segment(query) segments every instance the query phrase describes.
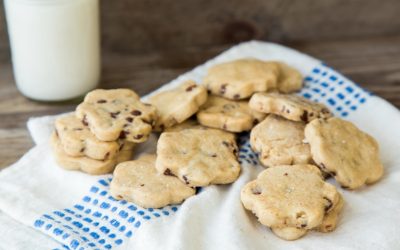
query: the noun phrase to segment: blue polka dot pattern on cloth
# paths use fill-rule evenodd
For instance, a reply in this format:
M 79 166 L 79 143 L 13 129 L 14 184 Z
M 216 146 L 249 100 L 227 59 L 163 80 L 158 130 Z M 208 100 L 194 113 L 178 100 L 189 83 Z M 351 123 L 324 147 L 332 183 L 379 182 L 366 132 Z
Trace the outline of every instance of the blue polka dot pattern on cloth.
M 109 193 L 109 185 L 112 178 L 100 179 L 100 180 L 90 188 L 89 192 L 76 204 L 72 207 L 54 211 L 51 213 L 43 215 L 34 222 L 34 227 L 50 235 L 63 244 L 63 249 L 111 249 L 116 246 L 121 245 L 126 239 L 134 236 L 136 230 L 138 230 L 143 223 L 156 219 L 162 216 L 169 216 L 177 212 L 178 206 L 167 206 L 161 209 L 145 209 L 123 200 L 119 201 L 113 198 Z
M 93 185 L 82 198 L 72 207 L 57 210 L 43 215 L 34 222 L 34 227 L 52 237 L 62 244 L 61 249 L 112 249 L 122 244 L 128 239 L 135 236 L 136 231 L 144 224 L 164 216 L 171 216 L 178 211 L 179 206 L 168 206 L 161 209 L 145 209 L 126 201 L 118 201 L 109 194 L 109 185 L 112 178 L 103 178 Z M 326 104 L 336 116 L 345 117 L 357 110 L 359 106 L 366 102 L 371 94 L 353 83 L 326 65 L 322 64 L 314 68 L 304 79 L 304 87 L 299 94 L 310 100 Z M 249 142 L 249 133 L 239 134 L 238 142 L 239 146 L 239 162 L 257 166 L 259 164 L 257 154 L 252 151 Z M 205 188 L 199 188 L 196 193 L 201 192 Z

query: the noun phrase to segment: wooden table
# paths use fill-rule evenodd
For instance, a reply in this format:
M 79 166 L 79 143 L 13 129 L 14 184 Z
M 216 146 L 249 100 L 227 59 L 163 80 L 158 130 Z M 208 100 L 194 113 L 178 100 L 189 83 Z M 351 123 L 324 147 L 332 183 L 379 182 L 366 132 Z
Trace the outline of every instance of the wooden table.
M 321 59 L 363 87 L 386 99 L 399 108 L 400 104 L 400 36 L 393 36 L 389 37 L 377 37 L 360 40 L 310 42 L 287 44 L 287 45 Z M 230 46 L 218 46 L 214 47 L 200 48 L 196 47 L 137 55 L 115 54 L 103 54 L 103 65 L 101 87 L 106 88 L 131 87 L 142 95 L 175 78 L 175 77 L 227 49 Z M 33 144 L 26 128 L 26 122 L 29 117 L 55 114 L 73 110 L 76 104 L 71 102 L 54 104 L 39 103 L 31 101 L 23 97 L 16 88 L 12 73 L 11 63 L 0 63 L 0 168 L 6 167 L 19 159 Z

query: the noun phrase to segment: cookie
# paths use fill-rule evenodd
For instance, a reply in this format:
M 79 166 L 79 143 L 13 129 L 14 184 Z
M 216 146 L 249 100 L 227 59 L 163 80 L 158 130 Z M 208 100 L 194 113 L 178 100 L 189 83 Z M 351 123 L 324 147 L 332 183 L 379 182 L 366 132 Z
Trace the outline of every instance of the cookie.
M 166 91 L 161 92 L 149 98 L 149 102 L 156 107 L 158 114 L 158 118 L 156 123 L 155 130 L 160 131 L 184 121 L 190 117 L 198 111 L 199 107 L 205 103 L 207 99 L 207 90 L 202 86 L 197 85 L 194 81 L 187 81 L 178 87 L 174 89 Z
M 182 130 L 189 129 L 193 129 L 195 128 L 200 129 L 205 128 L 196 121 L 198 120 L 193 119 L 189 119 L 181 123 L 175 125 L 171 127 L 165 129 L 164 131 L 167 132 L 178 132 Z
M 246 184 L 241 191 L 241 199 L 245 208 L 251 211 L 257 216 L 260 223 L 271 228 L 274 233 L 286 240 L 295 240 L 306 234 L 308 230 L 318 229 L 321 225 L 333 206 L 336 206 L 340 199 L 340 195 L 334 186 L 324 181 L 322 177 L 321 172 L 316 166 L 303 164 L 297 165 L 286 165 L 276 166 L 265 170 L 258 175 L 257 179 Z
M 64 152 L 70 156 L 86 156 L 93 159 L 98 160 L 103 160 L 107 158 L 115 158 L 115 156 L 119 151 L 119 150 L 122 145 L 123 141 L 121 140 L 107 142 L 98 140 L 96 136 L 90 132 L 89 128 L 82 123 L 74 114 L 69 114 L 64 116 L 57 118 L 55 122 L 55 128 L 59 137 L 62 147 Z
M 291 121 L 284 118 L 272 114 L 267 116 L 267 118 L 252 129 L 250 136 L 250 144 L 253 150 L 258 153 L 260 162 L 265 166 L 269 167 L 279 165 L 290 165 L 295 164 L 310 163 L 312 159 L 309 145 L 304 142 L 304 132 L 305 124 L 302 122 Z
M 129 161 L 118 164 L 113 174 L 113 178 L 110 185 L 110 192 L 113 197 L 119 200 L 122 199 L 135 203 L 144 208 L 160 208 L 170 204 L 179 204 L 189 197 L 195 194 L 195 189 L 187 186 L 177 178 L 169 175 L 159 174 L 155 167 L 156 155 L 144 155 L 133 161 Z
M 253 109 L 259 112 L 276 114 L 284 117 L 289 120 L 306 122 L 306 123 L 318 118 L 327 118 L 333 116 L 329 110 L 325 105 L 313 102 L 306 99 L 302 97 L 296 95 L 292 95 L 275 93 L 255 93 L 251 98 L 249 102 L 249 106 Z
M 254 59 L 241 59 L 216 65 L 209 68 L 208 72 L 203 81 L 203 83 L 212 94 L 235 100 L 244 99 L 249 98 L 254 92 L 264 92 L 277 87 L 277 81 L 279 73 L 279 68 L 277 64 Z
M 92 133 L 100 140 L 105 141 L 114 141 L 118 139 L 124 139 L 133 142 L 138 143 L 146 141 L 151 131 L 156 119 L 156 109 L 152 105 L 141 102 L 138 95 L 134 91 L 127 89 L 114 89 L 110 90 L 98 89 L 87 94 L 83 102 L 77 107 L 76 112 L 77 117 L 81 120 L 83 124 L 87 125 Z
M 238 149 L 235 140 L 235 136 L 230 133 L 215 129 L 187 129 L 176 132 L 165 132 L 161 134 L 157 146 L 157 154 L 156 167 L 159 172 L 168 175 L 176 176 L 188 185 L 193 187 L 202 186 L 206 186 L 212 184 L 226 184 L 234 182 L 238 178 L 240 171 L 240 165 L 237 159 Z
M 75 157 L 67 155 L 64 151 L 58 136 L 55 132 L 51 137 L 51 143 L 53 150 L 55 159 L 58 165 L 63 168 L 69 170 L 79 170 L 88 174 L 97 175 L 111 173 L 119 162 L 130 160 L 132 155 L 132 151 L 134 144 L 129 142 L 126 142 L 118 154 L 116 154 L 114 158 L 110 158 L 103 160 L 96 160 L 85 156 L 81 156 Z
M 312 157 L 320 168 L 331 174 L 342 187 L 351 189 L 355 189 L 367 184 L 371 184 L 379 180 L 383 174 L 383 167 L 379 155 L 379 147 L 374 138 L 360 130 L 353 123 L 337 118 L 331 118 L 329 119 L 317 119 L 308 124 L 305 129 L 305 136 L 310 145 Z
M 252 110 L 248 105 L 248 101 L 234 101 L 226 99 L 221 97 L 215 96 L 209 96 L 206 103 L 202 106 L 200 110 L 197 114 L 197 119 L 202 125 L 214 128 L 219 128 L 227 131 L 234 132 L 241 132 L 250 130 L 251 128 L 265 117 L 265 114 Z
M 303 77 L 301 73 L 297 70 L 291 67 L 284 63 L 280 62 L 273 62 L 278 65 L 279 69 L 279 74 L 277 88 L 279 92 L 284 93 L 289 93 L 297 91 L 301 89 L 303 84 Z

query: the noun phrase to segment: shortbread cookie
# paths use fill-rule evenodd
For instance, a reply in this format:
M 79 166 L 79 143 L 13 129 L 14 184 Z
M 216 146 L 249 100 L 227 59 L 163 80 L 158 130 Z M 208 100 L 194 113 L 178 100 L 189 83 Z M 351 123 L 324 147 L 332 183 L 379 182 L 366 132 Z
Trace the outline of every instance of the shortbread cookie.
M 365 184 L 370 184 L 379 180 L 383 174 L 383 167 L 379 155 L 379 147 L 374 138 L 358 129 L 355 125 L 350 122 L 337 118 L 332 118 L 328 119 L 317 119 L 308 124 L 305 129 L 305 135 L 306 139 L 310 144 L 312 156 L 315 162 L 324 170 L 332 175 L 343 187 L 351 189 L 359 188 Z
M 195 194 L 195 189 L 187 186 L 180 180 L 173 176 L 161 174 L 157 172 L 155 167 L 156 155 L 144 155 L 133 161 L 129 161 L 118 164 L 113 174 L 114 175 L 110 186 L 110 192 L 115 199 L 123 199 L 134 203 L 146 208 L 159 208 L 171 204 L 179 204 L 189 197 Z
M 74 114 L 69 114 L 56 119 L 55 124 L 55 128 L 57 132 L 62 146 L 65 153 L 71 156 L 86 156 L 96 160 L 104 160 L 110 158 L 115 158 L 115 156 L 119 151 L 120 147 L 122 146 L 123 140 L 111 141 L 109 142 L 101 141 L 95 136 L 90 132 L 89 128 L 82 123 Z
M 82 120 L 83 124 L 87 125 L 92 133 L 100 140 L 107 141 L 114 141 L 118 139 L 124 139 L 133 142 L 138 143 L 146 141 L 151 131 L 156 119 L 156 108 L 149 104 L 145 104 L 140 101 L 139 97 L 134 91 L 127 89 L 115 89 L 111 90 L 97 89 L 87 94 L 83 102 L 77 107 L 76 112 L 77 117 Z
M 198 186 L 206 186 L 212 184 L 226 184 L 234 182 L 238 178 L 240 171 L 240 165 L 237 159 L 238 149 L 235 140 L 235 136 L 230 133 L 215 129 L 187 129 L 177 132 L 165 132 L 161 134 L 157 146 L 157 154 L 156 167 L 159 172 L 168 175 L 175 175 L 188 185 L 193 187 Z
M 189 118 L 198 111 L 199 107 L 205 103 L 207 99 L 207 90 L 202 86 L 197 85 L 194 81 L 189 80 L 184 83 L 180 86 L 174 89 L 166 91 L 161 92 L 149 98 L 149 102 L 156 107 L 158 113 L 158 117 L 155 128 L 157 131 L 161 131 L 165 128 L 167 128 L 182 122 Z
M 323 222 L 327 212 L 340 201 L 340 195 L 334 186 L 324 181 L 322 177 L 321 172 L 316 166 L 304 164 L 302 165 L 282 165 L 267 169 L 260 173 L 256 180 L 250 182 L 243 187 L 241 193 L 241 199 L 245 208 L 251 211 L 257 216 L 260 223 L 271 228 L 279 237 L 288 240 L 294 240 L 304 235 L 307 230 L 318 229 Z
M 244 99 L 249 97 L 256 92 L 264 92 L 271 89 L 275 89 L 277 86 L 277 80 L 279 73 L 279 68 L 277 64 L 271 62 L 267 62 L 255 59 L 241 59 L 212 66 L 205 77 L 203 83 L 212 94 L 235 100 Z
M 198 120 L 193 119 L 189 119 L 181 123 L 175 125 L 171 127 L 165 129 L 164 131 L 167 132 L 178 132 L 182 130 L 189 129 L 193 129 L 195 128 L 200 129 L 205 128 L 205 127 L 201 125 L 196 121 Z
M 247 131 L 251 129 L 251 128 L 265 117 L 265 114 L 252 110 L 248 105 L 248 101 L 234 101 L 226 99 L 221 97 L 215 96 L 209 96 L 206 103 L 202 106 L 200 110 L 197 114 L 197 118 L 200 124 L 210 127 L 215 128 L 219 128 L 227 131 L 234 132 L 238 132 Z
M 289 93 L 297 91 L 301 89 L 303 84 L 303 77 L 300 72 L 284 63 L 280 62 L 275 62 L 279 67 L 279 74 L 277 88 L 280 92 L 285 93 Z
M 318 118 L 327 118 L 332 116 L 331 112 L 328 109 L 325 105 L 313 102 L 306 99 L 302 97 L 295 95 L 282 94 L 274 93 L 255 93 L 250 100 L 249 105 L 254 110 L 265 113 L 271 113 L 285 117 L 287 119 L 295 121 L 302 121 L 306 123 Z
M 291 121 L 281 117 L 271 114 L 267 118 L 252 129 L 250 136 L 250 144 L 253 150 L 259 154 L 259 159 L 262 164 L 267 167 L 279 165 L 288 165 L 306 163 L 310 163 L 312 159 L 309 145 L 304 142 L 304 132 L 305 124 L 302 122 Z
M 79 170 L 86 173 L 95 175 L 111 173 L 114 169 L 117 164 L 131 159 L 132 151 L 134 144 L 130 142 L 124 143 L 123 148 L 116 154 L 114 158 L 109 158 L 105 160 L 96 160 L 85 156 L 75 157 L 67 155 L 64 151 L 60 141 L 56 133 L 53 133 L 51 139 L 51 143 L 53 150 L 55 159 L 59 166 L 65 169 L 70 170 Z

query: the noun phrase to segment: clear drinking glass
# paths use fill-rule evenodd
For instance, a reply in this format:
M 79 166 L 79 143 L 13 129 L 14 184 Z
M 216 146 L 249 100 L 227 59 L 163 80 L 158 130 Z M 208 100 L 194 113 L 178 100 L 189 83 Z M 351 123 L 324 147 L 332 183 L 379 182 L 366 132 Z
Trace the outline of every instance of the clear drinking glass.
M 12 59 L 14 74 L 18 89 L 27 97 L 35 100 L 46 101 L 59 101 L 71 99 L 82 95 L 96 87 L 100 77 L 100 48 L 99 25 L 99 0 L 5 0 L 5 6 L 7 23 L 10 40 Z

